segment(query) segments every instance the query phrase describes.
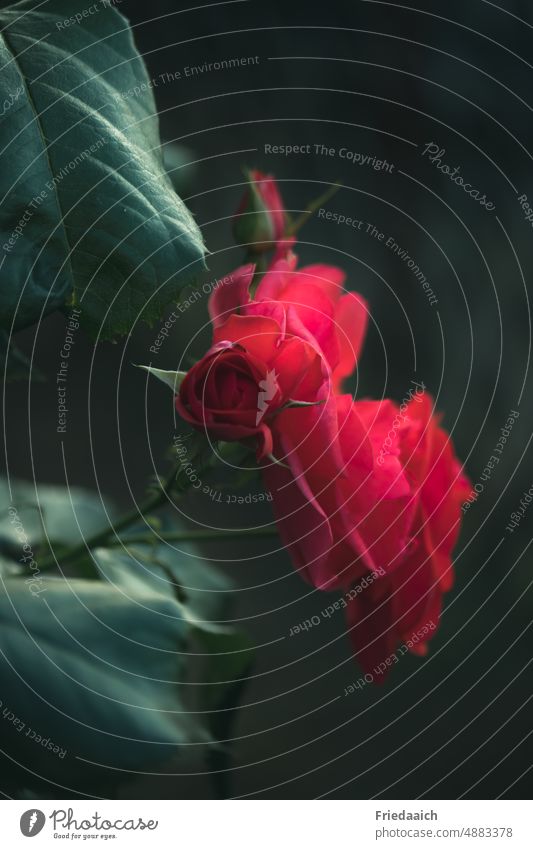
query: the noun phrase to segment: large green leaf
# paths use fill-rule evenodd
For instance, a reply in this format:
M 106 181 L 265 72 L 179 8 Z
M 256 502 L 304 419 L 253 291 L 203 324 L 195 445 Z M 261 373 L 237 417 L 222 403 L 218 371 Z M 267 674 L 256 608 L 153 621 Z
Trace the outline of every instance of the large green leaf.
M 93 550 L 89 556 L 102 580 L 61 579 L 38 571 L 44 533 L 55 546 L 75 545 L 106 526 L 115 513 L 94 494 L 81 490 L 11 481 L 11 488 L 0 478 L 0 742 L 0 748 L 21 765 L 31 764 L 36 775 L 17 769 L 15 779 L 26 786 L 41 786 L 38 777 L 85 792 L 97 772 L 103 794 L 125 777 L 120 770 L 141 768 L 174 755 L 188 755 L 189 765 L 209 745 L 209 762 L 218 775 L 222 795 L 231 748 L 212 743 L 229 739 L 232 723 L 253 655 L 248 639 L 226 624 L 235 593 L 229 581 L 206 561 L 191 543 L 136 543 Z M 24 544 L 30 545 L 33 567 L 21 562 Z M 178 530 L 174 522 L 162 517 L 160 533 Z M 50 750 L 34 740 L 36 735 L 61 751 Z M 148 532 L 144 526 L 130 529 L 131 536 Z M 36 732 L 25 738 L 28 727 Z
M 179 552 L 166 545 L 132 545 L 119 553 L 112 549 L 99 549 L 94 552 L 95 561 L 103 577 L 128 591 L 151 587 L 157 591 L 173 592 L 178 598 L 189 625 L 191 642 L 191 655 L 189 665 L 191 684 L 188 703 L 203 717 L 218 745 L 209 749 L 208 760 L 218 797 L 230 796 L 229 780 L 232 762 L 232 747 L 230 743 L 241 697 L 253 665 L 254 649 L 247 635 L 221 622 L 229 615 L 233 596 L 231 584 L 221 575 L 205 564 L 193 548 L 179 544 Z
M 188 627 L 179 604 L 170 597 L 147 590 L 126 595 L 102 582 L 43 578 L 40 595 L 32 594 L 25 582 L 14 577 L 2 581 L 0 600 L 0 678 L 3 704 L 0 731 L 3 746 L 11 756 L 44 777 L 69 787 L 69 782 L 92 773 L 96 764 L 108 769 L 134 769 L 168 760 L 171 756 L 189 754 L 195 745 L 197 751 L 208 741 L 208 734 L 187 708 L 183 698 L 186 672 Z
M 136 50 L 127 21 L 112 5 L 97 3 L 89 14 L 86 0 L 25 0 L 0 12 L 0 200 L 0 312 L 5 327 L 24 327 L 65 303 L 81 309 L 81 321 L 93 334 L 100 330 L 104 339 L 129 331 L 136 320 L 154 321 L 203 265 L 204 248 L 197 225 L 174 190 L 163 165 L 154 100 L 144 62 Z
M 94 769 L 86 760 L 107 765 L 99 772 L 99 781 L 106 780 L 104 791 L 125 778 L 117 769 L 140 768 L 179 755 L 199 755 L 201 747 L 182 745 L 210 740 L 206 721 L 187 704 L 190 689 L 187 684 L 191 625 L 181 605 L 163 582 L 128 584 L 127 593 L 103 581 L 62 580 L 39 570 L 41 545 L 46 537 L 56 546 L 75 545 L 105 527 L 114 513 L 112 506 L 86 490 L 28 483 L 0 480 L 0 728 L 0 748 L 20 764 L 30 765 L 36 775 L 18 770 L 17 781 L 35 786 L 38 776 L 64 786 L 84 787 L 94 779 Z M 35 742 L 36 735 L 61 749 L 55 751 Z M 120 550 L 110 550 L 110 558 L 120 570 Z M 0 787 L 6 779 L 0 775 Z

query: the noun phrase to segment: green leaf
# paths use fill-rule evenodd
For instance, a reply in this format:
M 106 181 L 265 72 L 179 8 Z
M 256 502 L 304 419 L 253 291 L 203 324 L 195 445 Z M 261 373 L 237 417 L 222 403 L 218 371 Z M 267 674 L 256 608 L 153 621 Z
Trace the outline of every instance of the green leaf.
M 123 550 L 98 548 L 93 553 L 96 565 L 105 580 L 127 591 L 151 590 L 158 593 L 175 596 L 181 605 L 184 617 L 191 629 L 191 637 L 201 646 L 197 649 L 202 654 L 197 680 L 202 682 L 197 703 L 200 710 L 213 710 L 227 699 L 227 691 L 240 682 L 251 664 L 253 653 L 249 638 L 226 624 L 234 601 L 234 586 L 222 573 L 206 562 L 191 543 L 167 544 L 158 543 L 154 536 L 154 546 L 134 543 Z M 171 529 L 168 525 L 161 532 Z M 171 527 L 176 531 L 175 522 Z
M 21 765 L 31 764 L 35 775 L 19 769 L 12 778 L 21 784 L 42 787 L 37 779 L 40 774 L 49 782 L 86 787 L 96 775 L 100 792 L 104 775 L 109 787 L 125 778 L 119 770 L 140 769 L 175 755 L 195 759 L 206 753 L 221 795 L 229 795 L 224 781 L 230 762 L 230 747 L 224 743 L 231 735 L 236 710 L 250 670 L 253 654 L 249 639 L 228 625 L 235 590 L 226 577 L 211 567 L 190 543 L 172 545 L 159 542 L 155 533 L 153 544 L 126 543 L 124 547 L 98 548 L 89 554 L 102 580 L 62 579 L 21 566 L 20 560 L 24 538 L 33 546 L 38 570 L 43 524 L 50 539 L 61 544 L 78 544 L 82 532 L 86 537 L 100 530 L 108 521 L 100 499 L 82 490 L 39 485 L 38 490 L 30 483 L 12 481 L 11 496 L 6 481 L 0 481 L 0 702 L 0 746 Z M 163 516 L 157 526 L 161 533 L 176 529 L 176 524 Z M 51 749 L 25 734 L 29 726 Z
M 254 652 L 253 646 L 246 634 L 223 626 L 216 626 L 206 623 L 195 623 L 193 634 L 206 655 L 203 667 L 204 674 L 202 680 L 204 684 L 212 685 L 205 688 L 201 702 L 207 709 L 215 712 L 212 717 L 211 724 L 217 739 L 224 739 L 229 732 L 237 699 L 248 676 L 253 662 Z
M 36 485 L 20 480 L 11 481 L 11 489 L 6 479 L 0 477 L 0 548 L 9 548 L 13 559 L 19 560 L 21 548 L 21 534 L 26 537 L 31 545 L 36 548 L 45 542 L 47 538 L 56 545 L 76 545 L 84 538 L 88 538 L 109 524 L 109 516 L 115 516 L 115 509 L 109 500 L 104 501 L 95 494 L 78 487 L 65 488 L 51 485 L 41 484 Z
M 170 387 L 174 394 L 178 393 L 182 382 L 186 375 L 186 372 L 180 371 L 164 370 L 149 366 L 140 365 L 137 367 L 144 369 L 150 374 L 157 378 Z
M 101 330 L 101 339 L 129 332 L 136 320 L 154 321 L 203 266 L 204 248 L 198 226 L 174 190 L 163 164 L 155 105 L 146 68 L 134 45 L 128 21 L 110 4 L 96 4 L 96 12 L 88 14 L 86 0 L 25 0 L 0 12 L 0 61 L 3 69 L 0 84 L 0 166 L 0 312 L 5 329 L 25 327 L 62 305 L 81 309 L 81 323 L 94 335 Z
M 209 727 L 215 739 L 221 744 L 208 750 L 208 762 L 213 774 L 213 781 L 219 798 L 229 798 L 231 794 L 229 782 L 233 758 L 231 740 L 241 698 L 252 669 L 254 658 L 254 647 L 245 633 L 226 628 L 208 627 L 197 626 L 193 632 L 200 648 L 204 653 L 200 667 L 202 686 L 199 691 L 199 707 L 211 711 L 209 715 Z
M 231 738 L 240 700 L 250 674 L 254 658 L 253 645 L 246 634 L 222 623 L 229 614 L 233 599 L 233 588 L 230 582 L 201 559 L 193 547 L 180 545 L 178 551 L 168 545 L 156 544 L 152 546 L 134 544 L 117 557 L 113 550 L 99 549 L 93 553 L 103 578 L 129 590 L 152 587 L 158 591 L 174 593 L 188 625 L 192 651 L 189 667 L 191 682 L 189 705 L 203 715 L 213 737 L 220 745 L 209 748 L 208 759 L 218 796 L 224 798 L 229 797 L 228 778 L 232 760 L 231 745 L 227 741 Z
M 49 780 L 57 780 L 64 786 L 102 764 L 107 769 L 135 769 L 169 760 L 170 756 L 197 754 L 210 739 L 206 731 L 189 712 L 184 701 L 188 630 L 178 603 L 169 597 L 147 589 L 125 593 L 100 582 L 44 578 L 40 594 L 32 594 L 25 582 L 15 578 L 3 580 L 0 598 L 0 680 L 2 707 L 0 730 L 3 745 L 12 757 Z M 116 781 L 125 779 L 117 773 Z
M 184 618 L 199 625 L 223 622 L 232 602 L 233 588 L 228 580 L 202 558 L 191 543 L 159 543 L 154 535 L 154 545 L 124 543 L 125 548 L 98 548 L 93 551 L 94 562 L 103 579 L 126 592 L 136 592 L 149 591 L 175 598 L 177 589 L 179 597 L 184 601 Z M 166 523 L 162 531 L 176 528 L 175 524 Z

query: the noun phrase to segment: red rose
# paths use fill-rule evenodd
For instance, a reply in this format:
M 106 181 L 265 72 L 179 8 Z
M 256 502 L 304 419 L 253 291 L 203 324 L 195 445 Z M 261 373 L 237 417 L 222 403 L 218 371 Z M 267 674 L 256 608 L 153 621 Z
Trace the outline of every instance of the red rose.
M 261 385 L 266 385 L 272 410 L 279 404 L 281 396 L 275 373 L 269 370 L 266 364 L 238 346 L 223 343 L 215 346 L 196 364 L 191 368 L 183 380 L 176 401 L 176 408 L 183 418 L 198 429 L 205 430 L 211 437 L 228 441 L 256 438 L 258 442 L 258 454 L 263 455 L 272 452 L 272 441 L 270 429 L 258 414 L 258 399 Z
M 391 452 L 388 462 L 381 465 L 376 462 L 379 437 L 395 414 L 393 402 L 366 402 L 365 413 L 373 406 L 372 423 L 358 414 L 358 405 L 347 395 L 332 397 L 325 406 L 284 410 L 277 418 L 274 427 L 274 454 L 284 465 L 266 465 L 264 473 L 273 497 L 273 504 L 282 540 L 290 552 L 296 567 L 316 587 L 322 589 L 346 588 L 371 570 L 383 574 L 396 568 L 408 546 L 413 512 L 411 487 L 396 451 Z
M 293 409 L 282 412 L 274 425 L 274 452 L 289 468 L 271 464 L 265 468 L 280 533 L 297 567 L 310 582 L 321 589 L 343 588 L 349 599 L 347 615 L 354 652 L 362 667 L 379 681 L 394 661 L 394 652 L 399 643 L 420 655 L 439 624 L 442 594 L 450 588 L 453 576 L 451 555 L 460 529 L 461 507 L 470 487 L 454 454 L 450 439 L 432 414 L 432 400 L 425 394 L 413 398 L 403 415 L 392 402 L 354 402 L 347 396 L 336 396 L 326 408 Z
M 191 368 L 183 380 L 176 401 L 176 408 L 183 418 L 198 429 L 204 430 L 214 438 L 229 441 L 256 438 L 258 458 L 272 453 L 272 438 L 269 421 L 282 405 L 294 401 L 316 402 L 320 398 L 327 396 L 328 386 L 320 355 L 305 341 L 291 337 L 284 337 L 275 319 L 259 316 L 240 316 L 235 314 L 214 331 L 214 345 L 206 355 Z
M 214 327 L 219 328 L 229 315 L 238 311 L 242 315 L 270 316 L 276 320 L 282 332 L 305 340 L 321 353 L 331 373 L 333 391 L 338 391 L 343 378 L 349 376 L 355 368 L 366 330 L 368 315 L 367 304 L 360 295 L 343 291 L 345 273 L 332 265 L 311 265 L 297 270 L 297 257 L 291 253 L 286 258 L 275 260 L 260 281 L 254 296 L 250 296 L 249 288 L 253 278 L 254 266 L 244 266 L 233 273 L 226 284 L 217 286 L 210 298 L 209 311 Z
M 385 578 L 378 580 L 351 602 L 347 611 L 351 639 L 355 654 L 365 670 L 371 673 L 377 681 L 384 680 L 384 676 L 394 661 L 394 653 L 397 646 L 418 654 L 426 654 L 428 641 L 433 636 L 439 621 L 443 595 L 453 584 L 452 552 L 458 538 L 461 522 L 461 506 L 471 488 L 454 453 L 450 437 L 439 425 L 439 418 L 433 415 L 431 398 L 425 395 L 411 401 L 408 407 L 410 425 L 403 433 L 400 446 L 402 463 L 413 490 L 417 496 L 411 531 L 412 541 L 407 555 L 397 569 Z

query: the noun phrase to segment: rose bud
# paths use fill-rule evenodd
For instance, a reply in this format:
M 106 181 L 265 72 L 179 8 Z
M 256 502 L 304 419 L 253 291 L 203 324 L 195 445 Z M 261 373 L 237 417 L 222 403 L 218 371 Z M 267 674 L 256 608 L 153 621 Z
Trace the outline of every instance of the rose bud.
M 286 223 L 286 215 L 282 199 L 277 186 L 275 179 L 257 170 L 251 170 L 248 174 L 249 184 L 242 199 L 233 221 L 233 231 L 236 242 L 247 247 L 250 252 L 261 253 L 270 249 L 280 241 L 284 235 Z
M 270 429 L 265 420 L 276 410 L 282 400 L 275 371 L 269 368 L 264 362 L 248 352 L 240 345 L 229 342 L 221 342 L 216 345 L 197 363 L 188 371 L 181 384 L 179 393 L 176 397 L 176 408 L 181 417 L 197 429 L 205 431 L 213 438 L 228 441 L 237 441 L 250 438 L 256 439 L 258 457 L 264 457 L 272 452 L 272 437 Z

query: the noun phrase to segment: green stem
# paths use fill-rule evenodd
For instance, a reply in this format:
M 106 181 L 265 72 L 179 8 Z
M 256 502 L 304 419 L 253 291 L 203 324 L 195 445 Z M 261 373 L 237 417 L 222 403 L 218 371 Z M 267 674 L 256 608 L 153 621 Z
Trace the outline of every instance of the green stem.
M 304 225 L 310 216 L 312 215 L 329 200 L 334 196 L 341 187 L 341 182 L 336 182 L 325 192 L 320 197 L 309 203 L 306 209 L 294 223 L 289 227 L 286 235 L 289 236 L 295 235 Z
M 170 499 L 170 493 L 175 497 L 187 491 L 192 484 L 186 475 L 180 486 L 179 471 L 182 465 L 178 464 L 166 480 L 137 507 L 91 537 L 70 548 L 63 548 L 40 559 L 39 568 L 41 572 L 53 570 L 58 564 L 62 566 L 79 564 L 80 560 L 86 559 L 89 551 L 102 546 L 111 547 L 133 544 L 153 544 L 158 538 L 162 541 L 171 542 L 205 541 L 240 537 L 267 538 L 277 536 L 277 531 L 272 528 L 262 528 L 236 531 L 226 530 L 201 530 L 169 532 L 156 537 L 154 532 L 140 532 L 120 539 L 119 532 L 139 522 L 144 516 L 166 504 Z M 97 574 L 96 568 L 92 562 L 85 562 L 83 566 L 84 576 L 93 576 Z M 213 456 L 198 469 L 198 474 L 204 473 L 211 464 Z
M 88 550 L 107 544 L 115 536 L 115 545 L 120 542 L 117 535 L 119 531 L 133 524 L 148 513 L 162 506 L 168 501 L 170 492 L 176 484 L 180 466 L 178 464 L 164 482 L 136 508 L 118 519 L 111 525 L 75 546 L 60 550 L 40 559 L 39 566 L 40 571 L 48 571 L 54 568 L 60 560 L 62 565 L 72 565 L 87 555 Z M 184 487 L 178 491 L 183 492 L 188 487 Z

